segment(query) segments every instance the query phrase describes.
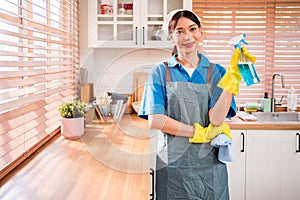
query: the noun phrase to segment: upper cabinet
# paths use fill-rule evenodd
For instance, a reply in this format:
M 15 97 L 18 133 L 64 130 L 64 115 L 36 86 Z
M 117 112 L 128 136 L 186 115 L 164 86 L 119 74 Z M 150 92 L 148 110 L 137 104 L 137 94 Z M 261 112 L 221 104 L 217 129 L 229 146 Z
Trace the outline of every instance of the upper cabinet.
M 89 39 L 89 48 L 165 48 L 172 47 L 172 44 L 166 36 L 161 30 L 163 23 L 168 13 L 173 10 L 183 8 L 188 9 L 192 9 L 192 0 L 133 0 L 130 2 L 127 0 L 89 0 Z

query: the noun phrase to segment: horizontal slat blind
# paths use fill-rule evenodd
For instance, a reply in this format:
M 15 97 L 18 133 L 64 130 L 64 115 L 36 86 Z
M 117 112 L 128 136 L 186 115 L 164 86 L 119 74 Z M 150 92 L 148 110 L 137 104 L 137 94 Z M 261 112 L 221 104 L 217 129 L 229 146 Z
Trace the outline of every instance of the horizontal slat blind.
M 79 56 L 78 1 L 60 0 L 2 0 L 0 7 L 0 167 L 1 171 L 15 160 L 27 155 L 31 148 L 53 132 L 60 126 L 60 118 L 57 108 L 61 103 L 69 101 L 77 97 L 77 87 L 76 82 L 79 69 Z
M 193 9 L 202 19 L 203 45 L 203 52 L 210 58 L 212 62 L 218 63 L 227 68 L 229 64 L 234 48 L 227 43 L 233 37 L 245 33 L 247 34 L 246 41 L 250 43 L 246 47 L 257 59 L 255 66 L 261 80 L 260 83 L 248 87 L 242 82 L 240 92 L 236 99 L 242 106 L 248 101 L 260 102 L 263 97 L 264 92 L 268 92 L 271 96 L 271 89 L 272 75 L 275 73 L 282 73 L 285 77 L 286 87 L 281 89 L 281 83 L 278 76 L 275 81 L 275 98 L 280 98 L 284 96 L 283 104 L 286 104 L 286 95 L 292 83 L 299 95 L 300 90 L 300 1 L 280 1 L 270 0 L 266 1 L 250 0 L 237 1 L 229 0 L 218 0 L 214 1 L 204 0 L 195 0 L 193 3 Z
M 280 2 L 276 1 L 275 14 L 274 29 L 275 33 L 274 42 L 274 67 L 273 71 L 284 74 L 285 77 L 286 89 L 281 89 L 281 85 L 277 84 L 276 91 L 279 95 L 278 98 L 283 95 L 284 95 L 286 101 L 287 90 L 288 90 L 292 84 L 295 86 L 296 92 L 298 95 L 298 102 L 300 102 L 300 52 L 300 1 L 296 2 L 291 1 L 283 2 L 285 1 Z M 281 83 L 278 79 L 276 83 Z

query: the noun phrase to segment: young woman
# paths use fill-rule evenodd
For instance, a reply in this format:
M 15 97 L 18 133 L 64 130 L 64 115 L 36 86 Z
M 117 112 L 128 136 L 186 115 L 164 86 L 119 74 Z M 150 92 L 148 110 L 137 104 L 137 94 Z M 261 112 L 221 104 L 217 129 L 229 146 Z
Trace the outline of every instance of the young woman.
M 229 200 L 227 169 L 225 164 L 218 161 L 217 157 L 218 149 L 210 145 L 209 141 L 222 132 L 227 128 L 223 122 L 226 117 L 233 117 L 236 112 L 235 102 L 232 93 L 224 90 L 217 86 L 226 71 L 223 67 L 218 64 L 213 64 L 202 54 L 198 53 L 199 43 L 201 40 L 201 22 L 198 16 L 191 11 L 185 10 L 179 10 L 172 15 L 168 23 L 168 33 L 171 40 L 177 47 L 177 51 L 168 61 L 159 63 L 155 66 L 149 74 L 145 87 L 140 109 L 138 116 L 148 120 L 150 128 L 162 131 L 163 139 L 161 147 L 157 152 L 156 163 L 156 199 L 168 200 L 174 200 L 178 199 L 185 200 L 190 199 L 209 200 L 213 199 L 218 200 Z

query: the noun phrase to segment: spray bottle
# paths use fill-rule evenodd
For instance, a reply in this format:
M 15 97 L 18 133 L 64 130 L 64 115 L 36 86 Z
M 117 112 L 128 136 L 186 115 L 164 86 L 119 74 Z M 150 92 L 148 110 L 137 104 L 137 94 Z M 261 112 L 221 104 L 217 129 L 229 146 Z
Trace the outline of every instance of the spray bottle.
M 247 34 L 242 34 L 240 35 L 235 37 L 230 40 L 229 43 L 234 45 L 234 48 L 239 48 L 240 50 L 240 56 L 238 66 L 240 72 L 247 86 L 253 85 L 254 84 L 260 82 L 260 78 L 259 78 L 252 62 L 243 54 L 241 50 L 242 46 L 241 43 L 248 45 L 246 44 L 249 44 L 245 41 L 246 35 Z

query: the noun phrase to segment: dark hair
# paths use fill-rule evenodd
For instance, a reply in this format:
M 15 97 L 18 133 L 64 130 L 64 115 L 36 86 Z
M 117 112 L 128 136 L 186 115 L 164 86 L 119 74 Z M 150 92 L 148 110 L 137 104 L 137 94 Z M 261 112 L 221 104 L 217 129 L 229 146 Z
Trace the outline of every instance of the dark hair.
M 174 56 L 172 55 L 178 54 L 177 46 L 175 44 L 174 47 L 173 47 L 171 55 Z
M 199 26 L 197 27 L 201 27 L 201 23 L 199 19 L 196 15 L 196 14 L 188 10 L 181 10 L 174 14 L 169 23 L 168 26 L 169 33 L 173 33 L 171 32 L 174 31 L 175 28 L 179 19 L 182 17 L 188 18 L 189 19 L 196 23 Z

